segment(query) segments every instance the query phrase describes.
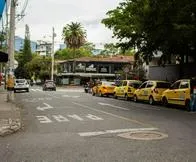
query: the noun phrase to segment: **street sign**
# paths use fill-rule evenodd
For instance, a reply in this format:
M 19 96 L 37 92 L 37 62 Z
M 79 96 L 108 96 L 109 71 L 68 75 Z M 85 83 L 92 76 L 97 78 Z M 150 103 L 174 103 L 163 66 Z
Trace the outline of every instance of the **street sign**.
M 129 68 L 127 67 L 125 67 L 124 70 L 125 73 L 128 73 L 129 72 Z

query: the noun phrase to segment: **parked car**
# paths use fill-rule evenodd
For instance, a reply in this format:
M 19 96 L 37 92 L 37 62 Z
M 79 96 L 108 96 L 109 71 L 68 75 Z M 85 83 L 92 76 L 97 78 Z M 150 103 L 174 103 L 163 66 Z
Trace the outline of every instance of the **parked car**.
M 163 105 L 167 106 L 169 104 L 179 105 L 183 106 L 188 110 L 190 109 L 190 105 L 191 91 L 193 91 L 193 87 L 195 87 L 196 89 L 196 79 L 181 79 L 183 80 L 179 80 L 172 84 L 170 88 L 163 92 L 162 97 L 162 101 Z
M 171 84 L 169 82 L 163 81 L 156 81 L 151 80 L 144 82 L 134 93 L 134 101 L 137 102 L 138 100 L 147 101 L 150 103 L 148 104 L 154 104 L 154 102 L 161 102 L 162 97 L 162 93 L 169 88 Z
M 29 92 L 29 84 L 27 80 L 25 79 L 15 79 L 14 92 L 18 91 L 18 90 L 22 91 L 20 90 L 26 90 L 24 91 Z
M 114 98 L 123 97 L 127 100 L 131 100 L 129 99 L 133 98 L 135 90 L 142 84 L 142 82 L 137 80 L 123 80 L 115 87 L 114 92 Z
M 113 95 L 115 86 L 115 83 L 113 82 L 106 81 L 102 81 L 97 83 L 96 83 L 94 87 L 92 89 L 92 93 L 93 97 L 95 95 L 99 95 L 101 97 L 105 95 L 107 96 L 109 95 Z
M 56 91 L 56 86 L 54 82 L 55 81 L 50 80 L 46 80 L 44 84 L 43 85 L 43 91 L 50 90 Z

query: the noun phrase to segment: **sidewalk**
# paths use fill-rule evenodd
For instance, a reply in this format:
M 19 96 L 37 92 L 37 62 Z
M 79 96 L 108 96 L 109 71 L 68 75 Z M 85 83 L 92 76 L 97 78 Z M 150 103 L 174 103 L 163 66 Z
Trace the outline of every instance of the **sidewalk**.
M 21 122 L 20 109 L 16 107 L 14 103 L 8 103 L 7 100 L 7 91 L 2 88 L 2 85 L 0 88 L 0 136 L 5 136 L 9 134 L 11 134 L 15 132 L 21 128 Z

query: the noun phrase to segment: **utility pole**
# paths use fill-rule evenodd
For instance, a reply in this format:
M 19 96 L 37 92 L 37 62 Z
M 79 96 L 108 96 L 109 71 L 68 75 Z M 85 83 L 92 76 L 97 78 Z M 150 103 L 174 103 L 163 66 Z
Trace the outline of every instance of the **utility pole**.
M 54 31 L 54 27 L 53 26 L 52 33 L 52 46 L 51 55 L 52 61 L 51 74 L 51 80 L 53 81 L 54 80 L 53 75 L 54 77 L 54 38 L 56 35 Z
M 14 101 L 14 94 L 13 90 L 14 86 L 14 50 L 15 52 L 14 47 L 15 30 L 15 22 L 16 8 L 17 0 L 11 0 L 10 11 L 10 23 L 9 38 L 8 47 L 9 61 L 9 65 L 8 82 L 7 86 L 8 92 L 8 102 L 10 102 Z

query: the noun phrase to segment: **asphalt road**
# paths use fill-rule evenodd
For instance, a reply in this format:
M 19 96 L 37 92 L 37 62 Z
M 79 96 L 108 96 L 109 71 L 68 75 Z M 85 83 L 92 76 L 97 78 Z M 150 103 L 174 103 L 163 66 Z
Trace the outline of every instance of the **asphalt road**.
M 196 162 L 196 113 L 190 113 L 180 109 L 174 108 L 167 108 L 160 106 L 152 106 L 145 103 L 136 103 L 129 101 L 125 101 L 122 99 L 114 99 L 110 97 L 98 97 L 84 93 L 82 89 L 68 89 L 58 88 L 56 92 L 50 91 L 42 91 L 40 87 L 32 87 L 29 93 L 16 93 L 16 99 L 17 103 L 22 109 L 23 126 L 22 130 L 17 133 L 0 139 L 0 162 L 133 162 L 192 162 Z M 145 138 L 143 139 L 130 139 L 129 137 Z M 161 139 L 155 139 L 155 137 L 164 137 Z M 162 133 L 161 135 L 156 133 Z

